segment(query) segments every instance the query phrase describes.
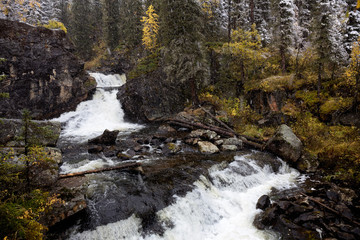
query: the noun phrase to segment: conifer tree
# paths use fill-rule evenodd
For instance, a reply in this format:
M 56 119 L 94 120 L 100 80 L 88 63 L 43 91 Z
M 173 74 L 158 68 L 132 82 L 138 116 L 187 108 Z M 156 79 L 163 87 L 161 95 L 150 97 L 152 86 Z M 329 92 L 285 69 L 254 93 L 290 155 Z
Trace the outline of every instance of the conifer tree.
M 91 9 L 91 4 L 90 0 L 77 0 L 72 3 L 71 9 L 71 22 L 69 30 L 71 38 L 74 43 L 79 56 L 86 60 L 90 59 L 92 55 L 92 51 L 93 43 L 92 35 L 91 14 L 92 14 Z
M 277 14 L 276 25 L 274 36 L 275 36 L 273 40 L 275 40 L 279 49 L 281 60 L 281 68 L 283 72 L 286 72 L 287 58 L 289 51 L 290 47 L 292 47 L 294 38 L 294 28 L 295 16 L 293 0 L 277 0 L 275 6 Z
M 194 0 L 183 1 L 173 0 L 162 0 L 160 14 L 161 24 L 160 28 L 162 44 L 165 46 L 164 53 L 164 58 L 165 66 L 164 70 L 167 75 L 167 80 L 181 87 L 194 105 L 198 104 L 198 88 L 208 80 L 208 67 L 202 45 L 203 36 L 202 31 L 202 18 L 203 20 L 202 11 L 198 3 Z
M 108 47 L 112 50 L 116 48 L 118 46 L 120 38 L 119 33 L 119 20 L 120 10 L 119 1 L 117 0 L 104 0 L 103 6 L 104 10 L 104 25 L 106 29 L 105 31 L 106 35 L 106 42 Z
M 131 48 L 137 46 L 141 44 L 142 34 L 142 27 L 141 20 L 144 13 L 143 5 L 141 0 L 122 0 L 120 3 L 120 16 L 119 14 L 120 25 L 119 29 L 120 35 L 120 42 L 127 47 Z

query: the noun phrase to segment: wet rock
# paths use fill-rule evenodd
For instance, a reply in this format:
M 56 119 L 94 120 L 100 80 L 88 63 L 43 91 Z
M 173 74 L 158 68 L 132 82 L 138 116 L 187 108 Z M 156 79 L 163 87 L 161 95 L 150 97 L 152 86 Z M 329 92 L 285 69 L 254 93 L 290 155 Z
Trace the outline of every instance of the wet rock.
M 213 140 L 217 139 L 218 136 L 216 132 L 210 130 L 206 130 L 205 135 L 204 133 L 204 138 L 208 140 Z
M 291 163 L 296 163 L 297 161 L 300 157 L 302 152 L 303 146 L 301 142 L 293 132 L 289 126 L 285 125 L 281 125 L 280 127 L 274 136 L 268 141 L 265 148 L 284 159 L 283 160 L 287 161 Z
M 115 145 L 116 140 L 119 133 L 119 131 L 118 130 L 112 131 L 110 131 L 106 129 L 103 133 L 103 134 L 95 138 L 88 140 L 88 143 L 91 144 L 112 145 Z
M 348 219 L 352 219 L 353 217 L 352 211 L 343 203 L 341 203 L 335 206 L 335 210 L 336 210 L 340 213 L 342 214 L 340 215 L 347 217 Z
M 337 233 L 338 238 L 342 240 L 356 240 L 357 238 L 352 234 L 347 233 L 339 231 Z
M 320 211 L 311 211 L 313 212 L 304 213 L 299 216 L 299 217 L 294 220 L 295 223 L 300 223 L 305 222 L 312 221 L 320 219 L 324 217 L 324 212 Z
M 89 97 L 90 93 L 94 91 L 96 86 L 96 82 L 84 69 L 84 65 L 74 54 L 74 47 L 63 31 L 56 30 L 52 30 L 42 27 L 35 27 L 24 23 L 0 19 L 0 56 L 7 60 L 0 64 L 0 73 L 7 75 L 6 81 L 0 82 L 0 92 L 6 92 L 10 93 L 10 97 L 4 101 L 0 101 L 0 117 L 15 118 L 21 118 L 21 111 L 26 108 L 30 111 L 33 119 L 48 119 L 59 116 L 62 113 L 74 110 L 78 104 Z
M 206 134 L 207 130 L 201 129 L 197 129 L 199 130 L 195 130 L 191 131 L 191 132 L 188 136 L 188 138 L 200 138 L 204 136 Z
M 198 144 L 199 149 L 201 153 L 207 154 L 211 154 L 218 153 L 219 151 L 218 147 L 211 143 L 206 141 L 200 141 L 196 144 Z
M 255 217 L 254 224 L 257 228 L 264 230 L 263 229 L 268 226 L 272 226 L 275 224 L 278 214 L 278 207 L 277 205 L 273 205 L 265 210 L 265 211 Z
M 239 147 L 240 148 L 244 147 L 243 146 L 243 144 L 242 140 L 241 140 L 237 138 L 227 138 L 229 139 L 225 139 L 223 143 L 223 145 L 234 145 Z
M 237 151 L 238 149 L 239 148 L 235 145 L 221 145 L 221 147 L 220 147 L 222 151 Z
M 299 160 L 298 160 L 296 164 L 296 168 L 301 172 L 306 173 L 314 173 L 317 169 L 319 165 L 319 161 L 318 160 L 315 156 L 311 156 L 309 153 L 305 152 L 306 153 L 303 153 Z
M 89 146 L 88 149 L 88 153 L 92 154 L 96 154 L 101 152 L 105 149 L 101 146 L 99 145 L 91 145 L 93 146 Z
M 268 195 L 264 195 L 260 197 L 256 205 L 256 209 L 259 209 L 264 210 L 270 206 L 270 199 Z
M 169 125 L 165 124 L 163 125 L 162 125 L 158 128 L 157 133 L 160 134 L 167 134 L 174 133 L 177 131 L 174 128 Z
M 219 146 L 223 144 L 224 142 L 225 141 L 221 139 L 216 141 L 213 143 L 217 146 Z
M 131 156 L 130 155 L 119 152 L 120 153 L 116 153 L 118 154 L 116 155 L 118 159 L 123 160 L 127 160 L 131 159 Z
M 164 154 L 174 154 L 178 153 L 181 149 L 182 148 L 178 145 L 174 143 L 170 142 L 171 143 L 168 143 L 164 146 L 162 150 Z

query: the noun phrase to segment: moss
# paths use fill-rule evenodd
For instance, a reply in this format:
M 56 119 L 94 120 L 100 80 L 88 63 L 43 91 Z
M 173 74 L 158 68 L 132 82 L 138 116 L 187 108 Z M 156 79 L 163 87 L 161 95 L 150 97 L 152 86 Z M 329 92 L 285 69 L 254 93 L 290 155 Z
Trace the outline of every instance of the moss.
M 276 76 L 272 76 L 268 78 L 261 80 L 259 87 L 259 89 L 264 91 L 267 92 L 272 92 L 276 90 L 291 90 L 293 87 L 294 75 L 287 75 L 281 76 L 283 75 L 280 75 Z
M 159 66 L 159 59 L 160 57 L 159 50 L 158 50 L 153 53 L 139 60 L 138 63 L 134 69 L 128 74 L 129 79 L 133 79 L 138 77 L 146 75 L 156 70 Z
M 350 107 L 351 107 L 353 100 L 352 98 L 333 97 L 332 97 L 328 99 L 320 106 L 320 114 L 323 115 L 331 114 L 335 112 L 340 110 L 344 110 Z

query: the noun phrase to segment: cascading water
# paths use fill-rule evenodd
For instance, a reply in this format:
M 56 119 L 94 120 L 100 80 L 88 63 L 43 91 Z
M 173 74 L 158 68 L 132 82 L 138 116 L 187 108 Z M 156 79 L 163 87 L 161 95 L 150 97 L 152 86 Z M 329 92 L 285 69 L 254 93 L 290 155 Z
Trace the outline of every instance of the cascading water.
M 129 131 L 143 127 L 136 124 L 126 123 L 124 120 L 124 114 L 120 103 L 116 97 L 118 90 L 117 88 L 123 85 L 126 81 L 126 76 L 117 74 L 113 75 L 106 75 L 99 73 L 91 73 L 90 75 L 96 79 L 97 85 L 97 89 L 92 100 L 85 101 L 79 104 L 75 111 L 62 114 L 59 118 L 53 120 L 65 124 L 60 137 L 60 147 L 64 149 L 64 145 L 69 145 L 85 143 L 90 139 L 101 135 L 106 129 L 112 131 L 112 130 Z M 67 161 L 61 166 L 62 173 L 79 172 L 103 167 L 107 165 L 114 165 L 114 163 L 111 159 L 101 158 L 91 159 L 91 156 L 86 151 L 83 153 L 78 153 L 77 161 L 67 162 Z
M 280 167 L 275 173 L 270 165 L 265 165 L 261 167 L 253 158 L 255 153 L 251 153 L 244 156 L 237 156 L 233 162 L 224 169 L 221 164 L 216 165 L 209 169 L 210 174 L 208 178 L 201 176 L 199 180 L 195 182 L 195 188 L 183 197 L 176 197 L 175 203 L 165 208 L 157 213 L 157 217 L 164 227 L 165 231 L 162 235 L 154 234 L 144 234 L 142 231 L 141 220 L 133 215 L 127 219 L 106 225 L 98 227 L 94 230 L 73 234 L 70 239 L 79 240 L 104 239 L 108 240 L 123 239 L 136 240 L 175 239 L 179 240 L 198 239 L 238 240 L 243 239 L 249 240 L 262 239 L 278 239 L 275 233 L 257 230 L 252 224 L 254 217 L 260 211 L 255 208 L 257 200 L 261 195 L 269 193 L 273 187 L 280 189 L 284 189 L 294 187 L 298 172 L 288 167 L 283 161 Z
M 123 172 L 109 172 L 87 176 L 86 193 L 88 204 L 88 218 L 85 222 L 73 227 L 67 231 L 67 238 L 77 240 L 118 239 L 141 240 L 165 239 L 184 240 L 194 239 L 199 240 L 216 239 L 220 240 L 243 239 L 279 239 L 274 233 L 257 230 L 252 223 L 255 216 L 259 211 L 254 206 L 261 195 L 270 193 L 272 188 L 283 189 L 294 187 L 299 174 L 279 159 L 267 153 L 245 151 L 234 157 L 221 155 L 205 156 L 197 153 L 163 156 L 159 153 L 150 151 L 150 155 L 144 155 L 135 161 L 142 162 L 146 175 L 144 179 L 139 175 Z M 57 119 L 65 124 L 61 135 L 60 144 L 64 154 L 64 163 L 61 168 L 62 173 L 79 172 L 118 164 L 120 160 L 99 154 L 88 154 L 87 149 L 87 140 L 101 134 L 105 130 L 119 130 L 129 133 L 144 126 L 124 122 L 120 104 L 116 97 L 118 87 L 124 83 L 124 78 L 119 75 L 105 75 L 98 73 L 92 73 L 98 84 L 98 88 L 92 100 L 81 103 L 75 111 L 64 114 Z

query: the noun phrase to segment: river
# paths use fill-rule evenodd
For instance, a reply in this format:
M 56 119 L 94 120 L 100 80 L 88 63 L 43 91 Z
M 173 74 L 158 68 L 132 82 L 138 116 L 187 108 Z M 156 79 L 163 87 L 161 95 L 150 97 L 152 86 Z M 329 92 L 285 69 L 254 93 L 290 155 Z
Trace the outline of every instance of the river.
M 274 189 L 282 190 L 296 187 L 300 175 L 297 171 L 289 167 L 280 159 L 270 154 L 247 150 L 234 154 L 202 155 L 198 153 L 180 153 L 175 156 L 165 156 L 151 148 L 147 142 L 142 144 L 148 145 L 148 154 L 135 156 L 127 162 L 141 162 L 144 167 L 145 175 L 123 172 L 112 172 L 88 175 L 84 187 L 88 204 L 87 216 L 66 231 L 66 239 L 107 239 L 135 239 L 199 240 L 216 239 L 220 240 L 243 239 L 280 239 L 277 235 L 270 231 L 261 231 L 255 228 L 252 223 L 256 214 L 261 210 L 256 210 L 256 203 L 260 196 L 271 193 Z M 104 130 L 120 130 L 118 141 L 126 140 L 131 135 L 146 137 L 152 131 L 150 126 L 128 123 L 124 122 L 124 114 L 116 97 L 118 87 L 125 83 L 125 77 L 118 75 L 106 75 L 98 73 L 91 73 L 99 85 L 93 99 L 81 103 L 74 112 L 65 113 L 57 119 L 64 124 L 59 143 L 64 155 L 64 163 L 61 167 L 61 173 L 70 173 L 117 165 L 120 161 L 115 157 L 102 154 L 88 154 L 87 149 L 87 140 L 102 134 Z

